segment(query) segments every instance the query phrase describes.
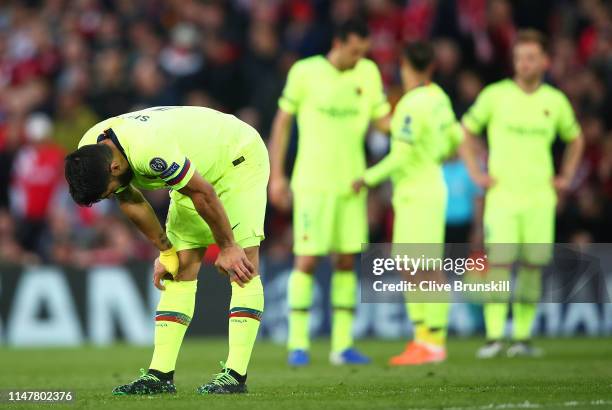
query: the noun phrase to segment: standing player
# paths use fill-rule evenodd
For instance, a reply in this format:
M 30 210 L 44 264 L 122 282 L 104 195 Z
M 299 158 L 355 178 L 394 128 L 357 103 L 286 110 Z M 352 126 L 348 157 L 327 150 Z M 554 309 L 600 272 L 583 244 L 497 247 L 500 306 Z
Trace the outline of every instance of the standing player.
M 197 276 L 206 247 L 215 242 L 221 249 L 215 265 L 230 276 L 232 293 L 229 315 L 229 355 L 222 371 L 209 383 L 197 388 L 201 394 L 246 392 L 247 367 L 258 330 L 264 303 L 263 289 L 258 272 L 258 251 L 263 232 L 269 164 L 265 145 L 255 130 L 233 116 L 202 107 L 156 107 L 111 118 L 97 124 L 84 135 L 77 150 L 66 157 L 65 172 L 72 197 L 78 204 L 89 205 L 104 198 L 115 196 L 123 213 L 143 232 L 160 251 L 154 270 L 155 285 L 162 290 L 155 321 L 155 348 L 149 370 L 133 382 L 113 389 L 114 394 L 148 394 L 177 392 L 173 382 L 175 364 L 184 335 L 194 312 Z M 136 187 L 144 189 L 170 188 L 171 203 L 165 233 L 151 207 Z
M 299 133 L 298 150 L 291 183 L 293 194 L 293 217 L 295 265 L 289 280 L 288 291 L 289 314 L 288 361 L 290 365 L 299 366 L 309 364 L 309 315 L 313 294 L 313 276 L 319 257 L 334 253 L 334 271 L 331 278 L 331 303 L 333 311 L 330 361 L 335 364 L 366 364 L 370 360 L 353 348 L 352 328 L 357 282 L 354 271 L 354 255 L 361 251 L 361 244 L 367 242 L 366 193 L 356 196 L 350 191 L 350 183 L 365 170 L 364 138 L 371 120 L 381 130 L 387 131 L 389 106 L 384 94 L 380 74 L 375 64 L 364 57 L 369 47 L 368 30 L 364 22 L 348 21 L 339 27 L 334 36 L 332 48 L 326 56 L 320 55 L 298 61 L 290 70 L 274 122 L 271 140 L 271 165 L 270 198 L 272 203 L 282 209 L 289 209 L 290 197 L 287 179 L 283 173 L 289 133 L 296 115 Z
M 551 245 L 554 241 L 556 190 L 562 194 L 570 185 L 581 156 L 583 145 L 580 129 L 568 100 L 559 90 L 541 81 L 548 64 L 545 42 L 543 35 L 534 30 L 525 30 L 518 33 L 513 52 L 515 74 L 513 79 L 506 79 L 487 86 L 463 118 L 466 139 L 461 151 L 475 183 L 487 188 L 484 213 L 485 239 L 488 249 L 490 278 L 494 280 L 509 280 L 512 264 L 516 261 L 520 264 L 515 289 L 513 308 L 513 343 L 506 353 L 510 356 L 539 354 L 530 344 L 531 330 L 541 292 L 541 267 L 549 262 Z M 478 351 L 477 356 L 483 358 L 495 357 L 503 350 L 502 340 L 508 312 L 508 299 L 501 295 L 491 295 L 492 301 L 484 306 L 485 323 L 488 343 Z M 475 160 L 473 137 L 487 130 L 489 145 L 488 175 L 483 173 Z M 568 144 L 559 175 L 555 177 L 551 150 L 556 134 Z
M 438 85 L 431 82 L 434 63 L 434 51 L 431 43 L 415 42 L 405 47 L 401 67 L 402 81 L 406 93 L 398 103 L 391 122 L 391 151 L 381 162 L 366 171 L 362 178 L 353 183 L 353 189 L 358 193 L 364 186 L 373 187 L 391 177 L 393 184 L 393 203 L 394 213 L 393 244 L 422 244 L 427 257 L 442 258 L 444 239 L 447 192 L 441 164 L 458 146 L 462 138 L 461 129 L 452 109 L 450 99 Z M 446 360 L 446 333 L 448 321 L 448 302 L 407 302 L 408 314 L 415 330 L 414 340 L 407 345 L 404 352 L 390 359 L 390 365 L 415 365 Z M 441 280 L 441 272 L 431 271 L 419 274 L 433 276 Z

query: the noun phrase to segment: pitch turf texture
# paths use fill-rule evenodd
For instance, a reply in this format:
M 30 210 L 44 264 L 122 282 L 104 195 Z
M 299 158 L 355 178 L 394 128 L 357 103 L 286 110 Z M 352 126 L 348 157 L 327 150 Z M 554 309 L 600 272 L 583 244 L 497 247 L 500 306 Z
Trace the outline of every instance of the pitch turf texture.
M 103 348 L 88 347 L 73 349 L 16 349 L 0 348 L 0 389 L 70 389 L 76 392 L 76 402 L 68 405 L 46 404 L 36 408 L 110 408 L 119 410 L 131 408 L 162 409 L 284 409 L 288 410 L 305 409 L 449 409 L 458 410 L 538 408 L 543 409 L 612 409 L 612 341 L 608 339 L 574 339 L 540 340 L 537 344 L 546 350 L 546 356 L 539 359 L 518 359 L 500 358 L 484 361 L 473 359 L 480 340 L 452 340 L 449 347 L 450 359 L 444 364 L 415 367 L 391 368 L 385 364 L 389 356 L 401 350 L 403 343 L 386 341 L 361 341 L 358 347 L 374 358 L 374 364 L 360 367 L 333 367 L 327 362 L 328 343 L 318 340 L 313 347 L 313 364 L 307 368 L 293 369 L 286 367 L 284 346 L 260 341 L 256 346 L 249 375 L 248 385 L 251 393 L 237 396 L 198 396 L 194 388 L 210 379 L 211 374 L 218 372 L 218 362 L 225 357 L 226 341 L 217 339 L 189 339 L 183 347 L 175 380 L 179 392 L 175 395 L 136 397 L 113 397 L 110 393 L 113 387 L 131 380 L 138 375 L 138 369 L 147 365 L 150 358 L 151 348 L 119 345 Z M 9 407 L 19 409 L 34 408 L 34 405 L 0 403 L 0 408 Z

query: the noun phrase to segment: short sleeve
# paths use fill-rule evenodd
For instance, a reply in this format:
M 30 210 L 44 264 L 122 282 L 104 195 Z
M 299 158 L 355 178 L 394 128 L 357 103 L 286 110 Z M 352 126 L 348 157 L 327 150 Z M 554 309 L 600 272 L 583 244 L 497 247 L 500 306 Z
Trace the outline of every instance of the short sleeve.
M 284 89 L 278 103 L 279 108 L 288 113 L 293 114 L 297 112 L 302 101 L 303 101 L 305 84 L 304 71 L 301 62 L 298 62 L 293 65 L 289 71 Z
M 187 157 L 173 144 L 169 144 L 164 147 L 151 152 L 143 161 L 148 161 L 146 165 L 149 171 L 148 175 L 156 176 L 162 179 L 166 185 L 174 190 L 180 190 L 187 184 L 195 172 L 195 168 Z
M 172 136 L 163 136 L 153 132 L 148 135 L 143 134 L 142 140 L 139 140 L 137 144 L 131 144 L 130 149 L 130 155 L 134 163 L 135 171 L 147 177 L 156 177 L 161 179 L 165 182 L 166 186 L 174 190 L 179 190 L 185 187 L 195 172 L 195 168 L 185 153 L 180 148 Z
M 490 85 L 484 89 L 479 95 L 474 103 L 463 117 L 462 122 L 469 132 L 476 135 L 480 135 L 488 124 L 491 118 L 493 109 L 492 108 L 494 103 L 493 90 Z
M 560 93 L 559 113 L 558 114 L 556 128 L 559 136 L 564 142 L 569 142 L 577 138 L 581 132 L 580 126 L 576 119 L 572 106 L 567 98 L 564 94 Z
M 372 89 L 371 114 L 371 118 L 375 120 L 383 117 L 390 112 L 390 105 L 387 98 L 386 94 L 385 94 L 381 76 L 377 66 L 373 62 L 372 65 L 373 67 L 371 79 L 372 83 Z

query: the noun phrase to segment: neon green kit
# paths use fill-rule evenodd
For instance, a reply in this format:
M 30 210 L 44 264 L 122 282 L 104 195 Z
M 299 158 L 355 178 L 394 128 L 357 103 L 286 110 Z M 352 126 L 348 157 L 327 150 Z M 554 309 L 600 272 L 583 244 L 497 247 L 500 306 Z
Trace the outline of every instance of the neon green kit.
M 290 70 L 285 88 L 279 102 L 280 110 L 297 115 L 298 135 L 298 150 L 291 183 L 294 196 L 294 252 L 300 255 L 322 255 L 330 252 L 355 253 L 360 251 L 362 243 L 367 242 L 366 196 L 351 194 L 351 183 L 363 173 L 365 166 L 364 140 L 370 121 L 383 117 L 389 112 L 389 105 L 384 94 L 379 70 L 371 60 L 361 59 L 353 69 L 339 71 L 323 56 L 315 56 L 298 61 Z
M 258 245 L 264 236 L 263 229 L 266 201 L 266 190 L 269 173 L 269 165 L 266 147 L 257 132 L 251 127 L 233 116 L 203 107 L 169 106 L 165 107 L 155 107 L 110 118 L 95 125 L 84 135 L 79 145 L 96 144 L 100 138 L 110 137 L 126 157 L 134 174 L 132 184 L 138 188 L 151 190 L 170 188 L 171 201 L 166 228 L 168 236 L 177 250 L 204 247 L 215 242 L 210 229 L 195 209 L 190 198 L 177 192 L 186 185 L 196 171 L 206 180 L 211 183 L 224 206 L 234 230 L 235 239 L 242 247 Z
M 451 106 L 450 100 L 443 90 L 434 82 L 413 89 L 404 95 L 396 107 L 391 124 L 392 137 L 390 153 L 379 163 L 365 172 L 364 179 L 368 186 L 374 186 L 389 178 L 393 181 L 393 203 L 395 215 L 393 243 L 408 243 L 437 244 L 444 243 L 444 233 L 447 191 L 442 171 L 442 162 L 454 151 L 461 141 L 462 133 Z
M 481 92 L 476 101 L 463 118 L 463 125 L 472 133 L 478 135 L 486 129 L 489 143 L 488 170 L 495 183 L 486 193 L 484 222 L 486 242 L 514 244 L 527 243 L 553 243 L 556 197 L 553 185 L 554 169 L 551 148 L 557 134 L 564 142 L 570 142 L 579 136 L 580 130 L 569 101 L 561 91 L 547 84 L 542 84 L 533 93 L 525 93 L 511 78 L 489 85 Z M 528 262 L 536 264 L 545 263 L 547 255 L 536 256 L 524 255 Z

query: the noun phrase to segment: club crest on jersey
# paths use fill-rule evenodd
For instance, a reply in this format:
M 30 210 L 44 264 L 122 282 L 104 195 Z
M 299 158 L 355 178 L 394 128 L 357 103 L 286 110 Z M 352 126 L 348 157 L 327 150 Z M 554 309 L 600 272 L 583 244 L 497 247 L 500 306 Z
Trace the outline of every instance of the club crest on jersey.
M 167 169 L 167 163 L 162 158 L 156 157 L 152 159 L 151 160 L 149 164 L 151 169 L 156 172 L 161 172 Z

